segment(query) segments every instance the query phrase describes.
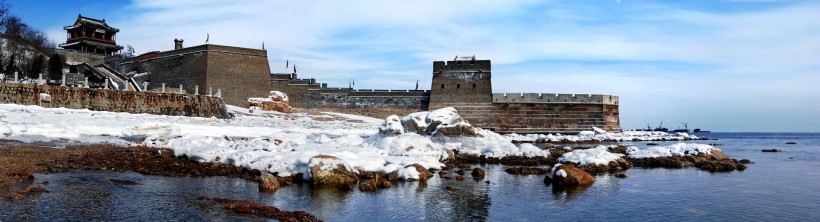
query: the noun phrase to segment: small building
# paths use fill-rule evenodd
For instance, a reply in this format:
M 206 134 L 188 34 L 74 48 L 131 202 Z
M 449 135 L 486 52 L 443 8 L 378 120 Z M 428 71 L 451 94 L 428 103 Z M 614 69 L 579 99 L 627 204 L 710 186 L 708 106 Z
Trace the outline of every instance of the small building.
M 119 32 L 119 29 L 109 26 L 105 21 L 86 17 L 79 14 L 77 20 L 71 25 L 63 27 L 67 33 L 67 39 L 65 43 L 59 45 L 60 48 L 83 52 L 107 55 L 112 55 L 124 48 L 116 44 L 116 33 Z

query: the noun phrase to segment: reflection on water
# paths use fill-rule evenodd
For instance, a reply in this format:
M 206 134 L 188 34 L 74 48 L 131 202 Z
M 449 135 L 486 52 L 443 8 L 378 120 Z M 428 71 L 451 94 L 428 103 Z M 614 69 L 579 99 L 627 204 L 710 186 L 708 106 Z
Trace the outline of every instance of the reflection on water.
M 802 136 L 785 136 L 773 138 L 728 134 L 719 141 L 727 154 L 738 159 L 749 158 L 754 162 L 745 172 L 711 173 L 695 169 L 629 169 L 630 178 L 623 179 L 608 175 L 596 175 L 596 182 L 588 188 L 560 190 L 545 185 L 541 175 L 520 176 L 506 174 L 501 165 L 481 165 L 486 171 L 485 179 L 477 181 L 469 179 L 462 181 L 435 176 L 426 182 L 400 182 L 395 187 L 375 192 L 343 191 L 333 188 L 317 188 L 307 184 L 284 187 L 272 194 L 258 193 L 256 184 L 245 180 L 220 177 L 206 178 L 177 178 L 141 175 L 134 173 L 88 172 L 83 171 L 59 174 L 35 175 L 38 181 L 49 180 L 44 186 L 52 192 L 32 194 L 21 201 L 0 201 L 0 221 L 107 220 L 125 221 L 184 220 L 266 220 L 261 218 L 226 213 L 221 206 L 197 200 L 198 196 L 250 200 L 288 210 L 304 210 L 328 221 L 527 221 L 607 220 L 652 221 L 670 218 L 679 220 L 812 220 L 820 217 L 815 210 L 820 208 L 820 187 L 816 183 L 820 178 L 820 135 Z M 111 182 L 111 178 L 136 181 L 142 185 L 124 185 Z M 762 148 L 783 149 L 784 153 L 761 153 Z M 800 145 L 785 145 L 784 138 L 798 141 Z

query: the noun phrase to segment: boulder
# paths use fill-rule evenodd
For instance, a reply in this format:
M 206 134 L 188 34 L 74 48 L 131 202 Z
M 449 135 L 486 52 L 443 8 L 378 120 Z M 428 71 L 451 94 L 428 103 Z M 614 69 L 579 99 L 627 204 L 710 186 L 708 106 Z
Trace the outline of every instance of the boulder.
M 426 131 L 427 125 L 425 122 L 427 112 L 420 112 L 418 113 L 413 113 L 406 116 L 401 119 L 401 123 L 405 131 L 406 132 L 410 132 L 423 135 L 426 135 Z
M 462 123 L 450 124 L 442 124 L 438 125 L 434 135 L 453 136 L 477 136 L 479 131 L 478 128 L 472 126 L 468 124 L 461 122 Z
M 335 185 L 341 188 L 353 188 L 354 184 L 358 183 L 358 176 L 341 160 L 335 157 L 326 155 L 318 155 L 313 157 L 312 157 L 309 163 L 310 169 L 311 183 L 315 185 Z
M 275 111 L 280 112 L 287 113 L 291 112 L 291 108 L 289 105 L 289 101 L 288 96 L 284 93 L 277 91 L 270 91 L 268 98 L 248 98 L 249 106 L 254 109 L 258 109 L 268 111 Z
M 433 175 L 428 169 L 417 163 L 414 163 L 405 167 L 414 167 L 419 174 L 419 177 L 420 181 L 427 181 L 425 180 L 429 178 L 434 176 Z
M 739 162 L 743 164 L 748 164 L 752 162 L 748 159 L 741 159 Z
M 616 176 L 614 177 L 621 178 L 628 178 L 630 175 L 626 173 L 618 173 L 614 175 Z
M 460 181 L 467 179 L 466 178 L 466 177 L 462 175 L 458 175 L 457 177 L 456 175 L 456 179 Z
M 260 193 L 261 192 L 272 192 L 276 191 L 279 187 L 280 185 L 276 177 L 269 173 L 263 172 L 260 177 L 260 180 L 258 185 Z
M 477 178 L 483 178 L 485 175 L 485 171 L 482 169 L 477 167 L 476 169 L 475 167 L 471 173 L 472 177 Z
M 562 164 L 558 165 L 554 167 L 554 171 L 552 173 L 552 179 L 553 183 L 559 186 L 585 186 L 593 184 L 595 180 L 590 174 L 580 169 L 576 168 L 571 165 Z
M 379 128 L 379 133 L 381 134 L 390 135 L 394 135 L 401 134 L 405 132 L 403 127 L 401 121 L 398 116 L 394 115 L 391 115 L 384 120 L 386 121 L 382 123 Z
M 712 158 L 712 160 L 725 160 L 730 158 L 725 154 L 725 153 L 718 149 L 713 149 L 712 151 L 711 149 L 710 155 Z
M 374 192 L 380 190 L 378 189 L 383 189 L 392 187 L 392 183 L 388 180 L 387 176 L 382 174 L 376 173 L 372 179 L 364 180 L 359 183 L 359 187 L 360 191 L 367 192 Z

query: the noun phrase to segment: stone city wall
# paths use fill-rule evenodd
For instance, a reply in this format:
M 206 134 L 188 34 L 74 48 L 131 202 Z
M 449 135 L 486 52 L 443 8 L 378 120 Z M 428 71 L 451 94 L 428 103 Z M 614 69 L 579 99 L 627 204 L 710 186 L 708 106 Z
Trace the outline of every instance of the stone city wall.
M 61 107 L 75 109 L 85 109 L 101 111 L 139 113 L 180 116 L 229 118 L 225 105 L 221 98 L 202 95 L 144 92 L 124 91 L 71 87 L 10 83 L 0 83 L 0 103 L 8 103 L 26 105 L 38 105 L 44 107 Z M 41 94 L 48 94 L 49 99 L 41 100 Z

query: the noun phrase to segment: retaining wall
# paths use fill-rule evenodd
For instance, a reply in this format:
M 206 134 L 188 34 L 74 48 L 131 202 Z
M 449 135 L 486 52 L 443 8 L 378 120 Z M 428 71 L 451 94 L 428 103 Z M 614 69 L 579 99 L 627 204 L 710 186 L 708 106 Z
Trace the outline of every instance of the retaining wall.
M 224 119 L 229 118 L 225 105 L 221 98 L 202 95 L 144 92 L 124 91 L 70 87 L 11 83 L 0 83 L 0 103 L 8 103 L 26 105 L 37 105 L 45 107 L 62 107 L 74 109 L 87 109 L 97 111 L 103 111 L 137 113 L 164 115 L 202 117 L 214 117 Z M 50 101 L 41 101 L 41 92 L 50 95 Z

